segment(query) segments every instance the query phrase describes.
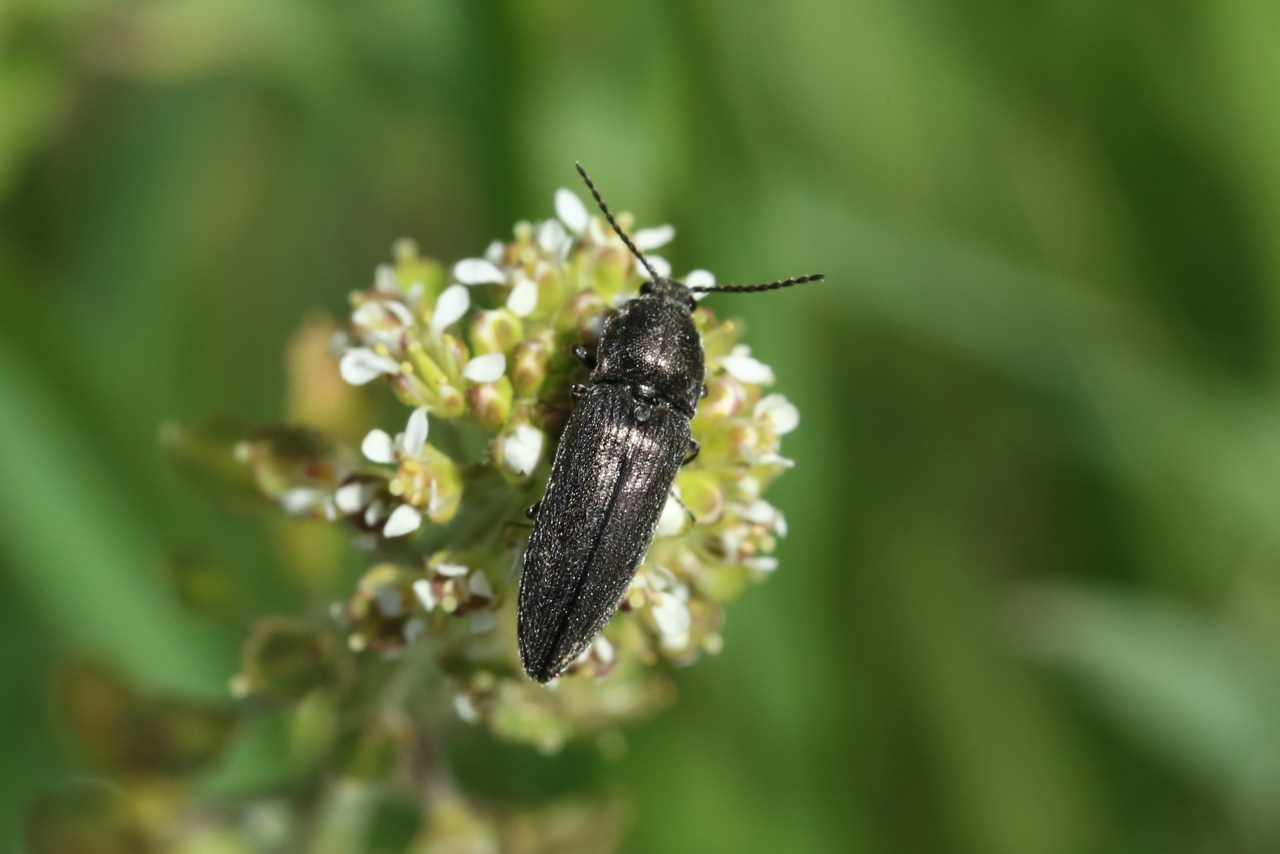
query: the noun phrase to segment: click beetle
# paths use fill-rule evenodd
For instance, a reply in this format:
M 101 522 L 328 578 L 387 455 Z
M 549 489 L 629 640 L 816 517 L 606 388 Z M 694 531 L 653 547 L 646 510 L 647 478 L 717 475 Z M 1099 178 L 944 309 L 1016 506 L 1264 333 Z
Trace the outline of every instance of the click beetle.
M 625 303 L 607 319 L 594 360 L 581 348 L 575 351 L 591 371 L 589 384 L 573 387 L 578 403 L 561 437 L 543 499 L 529 510 L 536 520 L 523 559 L 518 598 L 518 645 L 525 672 L 542 684 L 557 678 L 585 651 L 616 610 L 649 547 L 678 469 L 698 454 L 689 426 L 704 387 L 705 364 L 702 342 L 692 318 L 696 292 L 747 292 L 771 290 L 823 279 L 817 274 L 760 285 L 691 287 L 658 275 L 640 250 L 621 229 L 581 164 L 575 164 L 606 220 L 650 275 L 637 297 Z

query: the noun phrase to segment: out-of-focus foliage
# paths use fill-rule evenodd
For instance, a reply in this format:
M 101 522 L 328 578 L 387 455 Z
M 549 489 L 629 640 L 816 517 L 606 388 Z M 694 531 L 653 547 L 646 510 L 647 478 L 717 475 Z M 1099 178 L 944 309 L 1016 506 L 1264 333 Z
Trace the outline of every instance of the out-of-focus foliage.
M 337 315 L 395 236 L 410 235 L 434 258 L 472 257 L 517 219 L 538 217 L 578 157 L 642 220 L 678 226 L 675 268 L 708 267 L 730 282 L 822 270 L 829 284 L 784 294 L 713 298 L 725 313 L 747 317 L 752 343 L 805 415 L 786 450 L 799 464 L 771 496 L 791 522 L 777 579 L 745 596 L 724 627 L 725 653 L 680 675 L 677 705 L 602 752 L 579 747 L 551 759 L 462 730 L 448 749 L 461 786 L 478 797 L 432 825 L 475 829 L 482 845 L 542 822 L 608 840 L 631 820 L 625 806 L 585 798 L 616 786 L 637 806 L 630 844 L 638 850 L 1042 852 L 1271 851 L 1279 844 L 1280 406 L 1276 393 L 1280 128 L 1275 107 L 1280 21 L 1266 5 L 1227 1 L 1019 4 L 810 0 L 780 4 L 407 2 L 4 0 L 0 10 L 0 628 L 0 842 L 72 846 L 85 837 L 57 817 L 92 810 L 116 831 L 93 850 L 130 850 L 146 811 L 78 775 L 108 771 L 68 743 L 58 678 L 82 652 L 111 663 L 140 708 L 219 708 L 251 613 L 295 613 L 351 585 L 359 568 L 302 522 L 250 523 L 192 491 L 156 443 L 169 426 L 219 414 L 228 426 L 325 416 L 284 411 L 282 345 L 313 306 Z M 282 784 L 337 725 L 319 702 L 300 728 L 266 707 L 198 781 L 204 803 Z M 335 839 L 374 839 L 381 851 L 434 844 L 354 780 L 326 791 Z M 258 840 L 288 838 L 279 810 L 248 819 Z M 531 804 L 524 819 L 484 811 L 501 802 Z M 379 755 L 374 743 L 350 745 L 354 761 Z M 213 845 L 193 811 L 192 844 Z M 370 424 L 328 425 L 357 438 Z

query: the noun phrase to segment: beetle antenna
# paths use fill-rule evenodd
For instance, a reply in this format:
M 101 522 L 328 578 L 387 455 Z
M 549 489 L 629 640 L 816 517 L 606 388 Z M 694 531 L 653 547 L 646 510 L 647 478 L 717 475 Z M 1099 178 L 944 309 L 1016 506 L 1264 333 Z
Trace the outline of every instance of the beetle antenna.
M 591 179 L 580 162 L 575 161 L 575 167 L 584 180 L 600 209 L 613 229 L 628 248 L 650 274 L 651 280 L 656 281 L 659 277 L 649 262 L 631 240 L 618 225 Z
M 698 286 L 687 288 L 691 291 L 696 293 L 733 292 L 742 293 L 775 290 L 805 283 L 825 280 L 823 274 L 813 274 L 764 284 L 752 285 Z

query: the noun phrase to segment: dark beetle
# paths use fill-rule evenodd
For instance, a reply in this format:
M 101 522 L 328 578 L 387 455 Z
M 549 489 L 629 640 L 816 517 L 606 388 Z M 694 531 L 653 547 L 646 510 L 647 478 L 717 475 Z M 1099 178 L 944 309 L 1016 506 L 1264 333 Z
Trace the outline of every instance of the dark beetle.
M 690 287 L 659 276 L 617 224 L 585 170 L 575 164 L 607 220 L 650 275 L 637 298 L 622 305 L 607 321 L 594 361 L 579 347 L 578 356 L 591 367 L 590 384 L 573 389 L 579 402 L 562 435 L 544 497 L 533 509 L 537 519 L 524 556 L 518 603 L 518 638 L 522 662 L 529 677 L 545 683 L 561 675 L 588 646 L 613 615 L 646 553 L 679 468 L 698 454 L 698 446 L 691 436 L 690 422 L 703 389 L 705 368 L 702 341 L 690 316 L 696 305 L 693 292 L 770 290 L 823 278 L 815 275 L 755 286 Z

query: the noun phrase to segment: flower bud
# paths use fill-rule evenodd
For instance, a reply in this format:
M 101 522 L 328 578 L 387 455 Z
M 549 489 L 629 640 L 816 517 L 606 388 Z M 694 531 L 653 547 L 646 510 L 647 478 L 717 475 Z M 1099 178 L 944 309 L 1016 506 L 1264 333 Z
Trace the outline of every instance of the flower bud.
M 520 341 L 523 335 L 523 324 L 519 317 L 506 308 L 478 312 L 473 319 L 470 329 L 470 341 L 475 355 L 498 352 L 507 353 Z
M 462 489 L 462 480 L 456 464 L 452 459 L 428 443 L 416 456 L 401 461 L 394 478 L 389 485 L 390 492 L 406 502 L 422 510 L 432 522 L 443 523 L 453 518 L 461 501 Z
M 720 521 L 724 514 L 724 497 L 719 477 L 711 471 L 695 469 L 689 467 L 681 471 L 677 479 L 681 500 L 699 525 L 710 525 Z
M 534 339 L 523 341 L 516 345 L 512 354 L 511 375 L 516 394 L 520 397 L 531 397 L 536 395 L 547 375 L 547 365 L 550 354 L 550 346 L 543 340 Z
M 694 432 L 700 432 L 713 429 L 741 412 L 747 400 L 747 391 L 740 382 L 726 375 L 710 377 L 706 382 L 707 395 L 699 404 L 692 425 Z
M 511 381 L 504 375 L 494 382 L 474 384 L 467 390 L 467 400 L 475 417 L 489 430 L 495 430 L 501 427 L 511 413 L 514 393 Z
M 363 575 L 345 604 L 345 614 L 351 626 L 350 646 L 358 651 L 368 648 L 384 651 L 398 649 L 420 632 L 422 618 L 413 590 L 413 583 L 421 576 L 409 569 L 389 562 L 376 565 Z M 417 632 L 411 624 L 416 618 L 419 622 Z

